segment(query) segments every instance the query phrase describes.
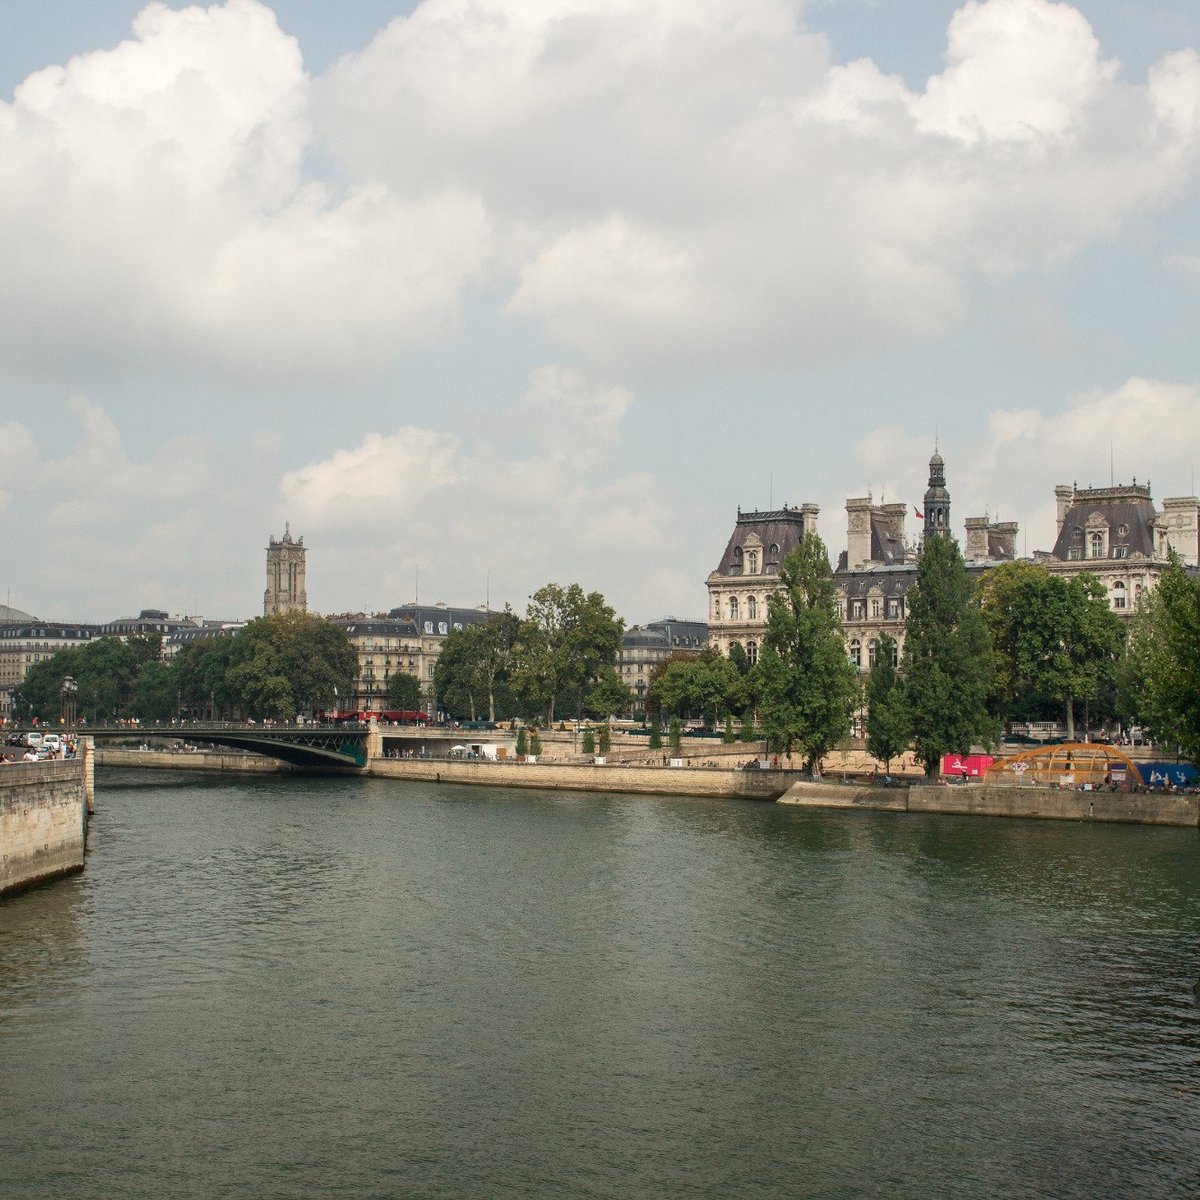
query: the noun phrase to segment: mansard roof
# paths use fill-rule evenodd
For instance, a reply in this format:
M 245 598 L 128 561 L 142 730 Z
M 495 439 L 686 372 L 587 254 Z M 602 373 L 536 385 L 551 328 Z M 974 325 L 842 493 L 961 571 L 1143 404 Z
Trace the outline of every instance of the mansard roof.
M 785 506 L 781 510 L 744 512 L 739 509 L 735 526 L 717 569 L 718 574 L 728 576 L 743 575 L 744 549 L 747 542 L 756 538 L 761 547 L 761 574 L 777 574 L 779 565 L 788 554 L 800 545 L 804 531 L 804 515 L 801 508 Z
M 1054 557 L 1064 561 L 1070 559 L 1072 547 L 1083 550 L 1090 522 L 1097 515 L 1108 529 L 1110 546 L 1126 546 L 1126 556 L 1142 555 L 1152 558 L 1154 554 L 1154 521 L 1156 516 L 1149 485 L 1134 484 L 1105 488 L 1075 489 L 1052 552 Z

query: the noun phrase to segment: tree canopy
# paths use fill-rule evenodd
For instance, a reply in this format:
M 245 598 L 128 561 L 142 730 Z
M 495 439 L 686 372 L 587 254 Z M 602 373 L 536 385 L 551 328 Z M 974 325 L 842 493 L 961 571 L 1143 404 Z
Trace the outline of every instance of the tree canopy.
M 837 593 L 824 544 L 818 536 L 809 532 L 780 566 L 780 588 L 769 598 L 766 641 L 757 667 L 760 721 L 771 749 L 789 753 L 799 751 L 812 771 L 818 773 L 821 757 L 849 732 L 850 720 L 860 693 L 856 674 L 846 655 Z
M 992 645 L 987 626 L 974 595 L 974 589 L 956 543 L 948 537 L 932 537 L 925 541 L 914 587 L 909 590 L 903 668 L 905 701 L 916 751 L 928 775 L 935 775 L 945 753 L 967 752 L 974 743 L 991 744 L 998 728 L 988 706 L 993 689 Z

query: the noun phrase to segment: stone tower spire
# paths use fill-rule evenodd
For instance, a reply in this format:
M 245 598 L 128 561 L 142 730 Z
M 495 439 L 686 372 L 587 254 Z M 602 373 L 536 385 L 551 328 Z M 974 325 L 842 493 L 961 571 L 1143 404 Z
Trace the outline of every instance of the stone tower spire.
M 924 497 L 924 524 L 923 535 L 926 540 L 935 536 L 950 536 L 950 497 L 945 485 L 944 461 L 936 449 L 929 463 L 929 482 Z
M 296 540 L 292 539 L 289 522 L 285 527 L 284 537 L 278 541 L 271 535 L 267 551 L 267 586 L 264 596 L 264 615 L 294 611 L 307 612 L 307 602 L 305 582 L 306 566 L 306 550 L 302 536 Z

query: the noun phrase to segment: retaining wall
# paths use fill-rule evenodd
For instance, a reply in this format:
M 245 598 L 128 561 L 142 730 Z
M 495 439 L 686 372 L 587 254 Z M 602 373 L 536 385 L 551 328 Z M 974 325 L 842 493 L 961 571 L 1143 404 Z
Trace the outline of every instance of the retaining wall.
M 939 785 L 923 784 L 909 787 L 879 788 L 798 782 L 781 798 L 780 803 L 817 808 L 840 808 L 1026 818 L 1200 827 L 1200 796 L 1152 792 L 1139 793 L 1091 792 L 1030 786 Z
M 262 773 L 290 772 L 292 768 L 287 764 L 260 755 L 201 751 L 191 752 L 154 751 L 109 747 L 97 747 L 95 751 L 95 765 L 106 767 L 131 767 L 151 769 Z
M 459 760 L 383 759 L 370 762 L 367 773 L 379 777 L 490 786 L 640 793 L 773 800 L 782 795 L 799 775 L 795 772 L 608 764 L 604 766 Z
M 88 763 L 83 756 L 72 760 L 0 765 L 0 896 L 83 868 L 86 837 L 87 805 L 86 780 Z

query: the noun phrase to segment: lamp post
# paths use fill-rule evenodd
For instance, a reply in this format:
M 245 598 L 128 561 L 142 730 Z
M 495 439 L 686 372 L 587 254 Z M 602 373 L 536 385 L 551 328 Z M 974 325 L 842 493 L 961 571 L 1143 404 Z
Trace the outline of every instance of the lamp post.
M 61 704 L 60 715 L 62 725 L 69 728 L 74 726 L 76 722 L 78 683 L 72 676 L 65 676 L 60 687 L 60 698 Z

